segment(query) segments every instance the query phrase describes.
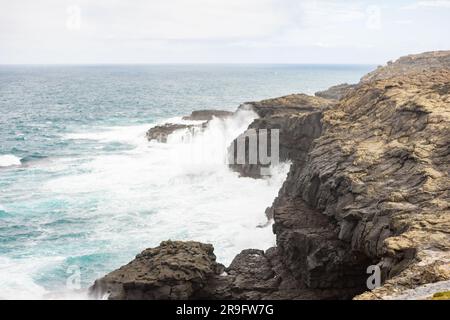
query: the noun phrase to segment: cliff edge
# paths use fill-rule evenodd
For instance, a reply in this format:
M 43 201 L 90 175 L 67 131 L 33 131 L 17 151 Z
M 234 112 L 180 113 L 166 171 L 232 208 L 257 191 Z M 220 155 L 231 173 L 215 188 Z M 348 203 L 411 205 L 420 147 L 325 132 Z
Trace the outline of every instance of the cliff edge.
M 265 252 L 258 250 L 245 250 L 236 257 L 228 268 L 216 263 L 210 246 L 189 242 L 164 242 L 159 248 L 146 250 L 127 266 L 117 270 L 96 281 L 91 291 L 98 294 L 110 293 L 110 298 L 213 299 L 393 299 L 428 299 L 437 291 L 450 291 L 450 50 L 403 57 L 364 76 L 357 85 L 336 87 L 331 92 L 333 99 L 298 95 L 245 104 L 260 116 L 249 127 L 259 129 L 280 127 L 280 155 L 292 163 L 288 176 L 272 205 L 266 212 L 269 219 L 273 219 L 277 245 Z M 368 266 L 379 270 L 381 286 L 371 290 L 367 289 Z M 240 166 L 231 167 L 243 175 L 258 177 L 258 167 Z

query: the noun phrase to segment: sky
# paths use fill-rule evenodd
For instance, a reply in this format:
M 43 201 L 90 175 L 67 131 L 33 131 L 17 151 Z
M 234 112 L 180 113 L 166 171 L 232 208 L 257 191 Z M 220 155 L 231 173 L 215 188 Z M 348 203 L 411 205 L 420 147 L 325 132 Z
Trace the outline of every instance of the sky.
M 407 54 L 436 50 L 450 50 L 450 0 L 393 0 L 387 1 L 355 0 L 336 1 L 328 0 L 39 0 L 0 0 L 0 64 L 30 64 L 165 63 L 295 63 L 380 64 Z

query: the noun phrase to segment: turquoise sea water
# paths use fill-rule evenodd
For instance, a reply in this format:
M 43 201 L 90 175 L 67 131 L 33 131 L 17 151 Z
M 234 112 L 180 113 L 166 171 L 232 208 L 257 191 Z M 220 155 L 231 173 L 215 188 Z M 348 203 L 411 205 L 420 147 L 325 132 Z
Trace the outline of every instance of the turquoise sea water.
M 210 108 L 233 110 L 243 102 L 302 92 L 310 94 L 342 82 L 357 82 L 361 76 L 371 70 L 374 66 L 258 65 L 154 65 L 106 66 L 0 66 L 0 298 L 52 298 L 85 297 L 84 290 L 97 278 L 127 262 L 142 250 L 169 238 L 174 240 L 193 239 L 213 243 L 219 260 L 226 264 L 242 249 L 250 247 L 267 248 L 275 242 L 270 228 L 255 228 L 264 218 L 264 209 L 271 204 L 287 172 L 287 166 L 281 166 L 270 180 L 258 180 L 239 178 L 224 166 L 174 165 L 173 158 L 183 158 L 177 140 L 165 145 L 147 142 L 144 135 L 148 128 L 167 119 L 187 114 L 196 109 Z M 226 123 L 217 123 L 205 133 L 211 137 L 221 132 L 231 139 L 245 128 L 252 120 L 252 115 L 243 115 Z M 81 291 L 75 291 L 65 283 L 74 267 L 80 271 Z

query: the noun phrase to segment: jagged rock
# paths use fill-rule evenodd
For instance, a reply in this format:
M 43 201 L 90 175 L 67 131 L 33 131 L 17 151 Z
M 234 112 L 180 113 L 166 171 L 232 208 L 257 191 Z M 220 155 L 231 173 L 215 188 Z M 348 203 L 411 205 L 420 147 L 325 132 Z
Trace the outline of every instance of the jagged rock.
M 198 110 L 192 112 L 190 116 L 185 116 L 181 119 L 192 121 L 204 121 L 199 124 L 180 124 L 166 123 L 162 125 L 158 125 L 149 129 L 146 134 L 147 141 L 155 140 L 162 143 L 166 143 L 169 135 L 178 130 L 190 129 L 191 130 L 200 129 L 204 129 L 207 125 L 209 121 L 213 119 L 213 117 L 222 118 L 226 118 L 231 116 L 235 113 L 221 110 Z
M 449 292 L 450 273 L 450 51 L 404 57 L 371 73 L 337 102 L 304 95 L 295 95 L 243 105 L 239 108 L 252 108 L 260 117 L 249 127 L 258 129 L 279 128 L 286 131 L 280 141 L 283 157 L 292 162 L 288 176 L 272 205 L 265 213 L 274 220 L 273 227 L 278 245 L 264 252 L 257 250 L 243 250 L 225 270 L 212 259 L 212 249 L 193 251 L 180 245 L 181 255 L 177 250 L 157 256 L 162 266 L 175 255 L 177 262 L 168 274 L 153 273 L 153 258 L 132 263 L 99 280 L 94 287 L 113 292 L 112 298 L 150 298 L 154 297 L 223 299 L 304 299 L 351 298 L 362 299 L 431 298 L 434 291 Z M 376 264 L 381 270 L 383 286 L 366 293 L 367 268 Z M 169 288 L 173 283 L 184 292 L 168 290 L 165 280 L 171 278 Z M 180 282 L 172 281 L 171 274 L 178 274 L 178 267 L 183 270 Z M 153 295 L 153 287 L 164 288 L 162 294 Z M 200 256 L 202 263 L 189 263 Z M 125 296 L 124 289 L 132 293 Z M 236 167 L 244 172 L 249 169 Z
M 334 290 L 309 289 L 298 282 L 284 266 L 281 262 L 276 248 L 271 248 L 265 252 L 261 250 L 247 249 L 237 255 L 228 268 L 216 262 L 212 245 L 197 242 L 165 241 L 155 248 L 146 249 L 128 264 L 95 281 L 94 285 L 90 289 L 90 294 L 95 298 L 106 297 L 111 300 L 138 300 L 157 299 L 161 300 L 230 299 L 234 300 L 255 299 L 339 299 L 353 296 Z
M 339 100 L 357 86 L 356 84 L 351 84 L 343 83 L 345 84 L 341 84 L 333 86 L 323 91 L 319 91 L 315 93 L 315 96 L 327 99 L 338 100 Z
M 200 121 L 207 121 L 212 120 L 213 117 L 222 118 L 224 118 L 229 117 L 233 115 L 233 112 L 220 110 L 196 110 L 191 113 L 191 115 L 183 117 L 183 120 Z
M 154 140 L 155 140 L 162 143 L 166 143 L 169 135 L 178 130 L 191 129 L 197 126 L 196 125 L 178 124 L 176 124 L 166 123 L 166 124 L 156 126 L 151 128 L 147 131 L 146 136 L 149 141 Z
M 176 241 L 164 241 L 158 247 L 145 250 L 128 264 L 95 281 L 90 292 L 97 297 L 108 294 L 110 299 L 120 299 L 124 300 L 135 299 L 195 299 L 207 284 L 209 278 L 222 272 L 223 266 L 216 262 L 212 245 L 190 241 L 186 242 Z
M 433 51 L 420 54 L 415 54 L 402 57 L 393 62 L 392 61 L 388 62 L 386 66 L 380 66 L 375 70 L 362 77 L 361 82 L 366 82 L 390 78 L 394 76 L 399 76 L 403 77 L 415 73 L 428 72 L 433 70 L 450 69 L 450 51 Z
M 426 283 L 449 279 L 429 267 L 439 262 L 447 266 L 450 255 L 449 174 L 450 152 L 450 98 L 448 90 L 450 75 L 449 69 L 432 69 L 418 73 L 408 72 L 404 75 L 364 82 L 342 99 L 336 108 L 323 112 L 323 134 L 316 139 L 306 161 L 293 163 L 287 179 L 271 209 L 275 221 L 274 231 L 277 235 L 277 244 L 282 254 L 284 263 L 311 287 L 352 285 L 365 289 L 364 276 L 366 267 L 376 263 L 381 267 L 383 278 L 389 280 L 384 288 L 388 292 L 399 291 Z
M 386 292 L 409 289 L 417 285 L 447 279 L 440 273 L 425 277 L 423 272 L 433 272 L 435 263 L 448 265 L 450 247 L 449 189 L 450 101 L 449 94 L 450 71 L 442 66 L 447 65 L 450 52 L 412 58 L 420 63 L 420 67 L 410 63 L 411 58 L 399 59 L 401 67 L 393 63 L 386 67 L 391 70 L 365 80 L 352 89 L 336 106 L 322 112 L 320 138 L 312 137 L 306 142 L 291 145 L 298 149 L 303 145 L 308 158 L 292 157 L 295 151 L 287 154 L 293 162 L 287 178 L 272 206 L 266 210 L 268 217 L 274 219 L 274 232 L 277 236 L 277 246 L 284 264 L 297 279 L 311 288 L 345 288 L 356 293 L 366 289 L 366 267 L 377 263 L 381 268 L 383 279 L 388 279 Z M 423 60 L 430 56 L 439 57 L 443 62 L 433 60 L 433 67 L 426 69 Z M 406 281 L 395 276 L 406 269 Z M 258 118 L 254 126 L 260 121 L 262 128 L 268 125 Z M 241 167 L 251 173 L 255 174 L 246 167 Z M 412 70 L 404 70 L 407 64 Z M 401 283 L 411 283 L 409 287 Z
M 312 141 L 320 135 L 322 130 L 321 119 L 323 111 L 333 105 L 332 101 L 302 94 L 298 94 L 259 102 L 247 103 L 239 108 L 251 108 L 261 117 L 254 120 L 249 126 L 248 130 L 235 139 L 228 149 L 230 157 L 230 168 L 235 171 L 239 172 L 240 176 L 259 178 L 261 177 L 261 168 L 269 166 L 259 160 L 259 133 L 261 129 L 267 129 L 268 154 L 271 154 L 270 142 L 271 138 L 271 129 L 279 129 L 279 161 L 296 160 L 303 161 L 310 147 Z M 249 141 L 245 146 L 245 164 L 239 164 L 237 160 L 237 140 L 246 137 L 251 137 L 256 135 L 258 159 L 256 163 L 250 163 L 249 158 Z

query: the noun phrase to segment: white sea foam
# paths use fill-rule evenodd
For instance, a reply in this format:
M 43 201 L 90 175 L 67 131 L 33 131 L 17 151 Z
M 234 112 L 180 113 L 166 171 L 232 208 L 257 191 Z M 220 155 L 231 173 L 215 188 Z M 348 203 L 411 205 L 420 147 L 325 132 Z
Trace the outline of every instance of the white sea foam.
M 0 155 L 0 167 L 17 166 L 21 165 L 21 159 L 18 157 L 13 155 L 9 155 L 9 154 L 7 155 Z
M 144 141 L 145 132 L 151 127 L 165 123 L 182 124 L 201 124 L 201 121 L 195 121 L 183 120 L 182 117 L 174 117 L 169 119 L 152 124 L 147 124 L 131 126 L 120 126 L 110 127 L 112 126 L 98 128 L 96 131 L 84 132 L 77 132 L 66 134 L 63 137 L 70 140 L 92 140 L 102 142 L 119 142 L 133 144 L 142 144 Z
M 225 119 L 213 119 L 206 128 L 189 137 L 190 131 L 180 131 L 169 137 L 168 143 L 148 142 L 144 136 L 150 125 L 109 128 L 91 132 L 69 134 L 66 139 L 90 139 L 102 142 L 125 141 L 136 147 L 130 150 L 107 154 L 91 155 L 83 161 L 76 159 L 72 160 L 81 170 L 44 182 L 40 191 L 53 197 L 68 197 L 83 200 L 95 198 L 95 208 L 77 210 L 77 219 L 95 221 L 93 229 L 87 240 L 108 243 L 108 248 L 84 248 L 83 239 L 76 241 L 81 248 L 77 254 L 84 251 L 88 253 L 111 251 L 132 257 L 141 250 L 158 245 L 162 240 L 195 240 L 214 244 L 217 260 L 228 265 L 236 254 L 247 248 L 265 249 L 275 244 L 275 238 L 270 225 L 264 228 L 256 227 L 267 222 L 264 211 L 271 204 L 287 174 L 289 163 L 273 168 L 273 175 L 266 179 L 239 178 L 237 173 L 230 171 L 224 160 L 226 156 L 226 147 L 241 133 L 246 129 L 256 116 L 253 112 L 239 112 L 233 117 Z M 46 298 L 72 296 L 62 288 L 60 293 L 48 292 L 30 284 L 24 291 L 29 296 Z M 12 290 L 10 296 L 14 296 L 22 287 L 14 289 L 15 283 L 8 282 L 7 278 L 0 281 Z M 30 270 L 22 270 L 23 274 L 19 280 L 24 286 L 32 280 L 29 275 Z M 126 261 L 117 261 L 106 272 L 118 267 Z M 183 121 L 178 118 L 170 121 Z M 200 162 L 197 157 L 201 151 Z
M 0 299 L 7 299 L 11 298 L 20 300 L 25 299 L 38 299 L 43 297 L 49 292 L 44 288 L 34 282 L 33 277 L 42 268 L 50 264 L 62 260 L 57 258 L 52 258 L 44 259 L 34 258 L 19 260 L 21 259 L 12 259 L 4 257 L 0 257 Z

